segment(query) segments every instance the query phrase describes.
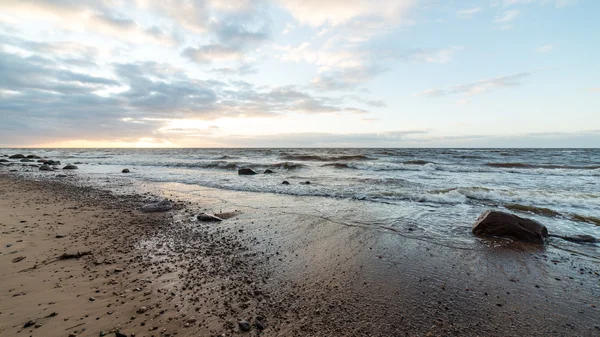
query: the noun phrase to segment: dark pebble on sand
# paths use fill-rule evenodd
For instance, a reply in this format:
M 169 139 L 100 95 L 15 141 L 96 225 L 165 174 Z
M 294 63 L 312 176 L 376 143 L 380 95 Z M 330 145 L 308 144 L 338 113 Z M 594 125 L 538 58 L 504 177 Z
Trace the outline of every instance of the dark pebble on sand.
M 238 324 L 241 330 L 245 332 L 250 331 L 251 327 L 250 323 L 246 321 L 239 321 Z
M 283 181 L 282 184 L 284 185 L 288 185 L 291 184 L 287 181 Z

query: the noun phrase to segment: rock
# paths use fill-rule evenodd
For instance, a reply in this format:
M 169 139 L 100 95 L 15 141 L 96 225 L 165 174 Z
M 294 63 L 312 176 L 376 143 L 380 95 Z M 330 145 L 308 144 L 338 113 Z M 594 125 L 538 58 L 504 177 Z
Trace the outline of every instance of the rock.
M 216 216 L 205 213 L 200 213 L 197 217 L 197 218 L 199 221 L 210 222 L 220 222 L 224 220 Z
M 59 165 L 61 164 L 60 161 L 48 160 L 45 163 L 45 164 L 53 166 L 55 165 Z
M 26 158 L 35 159 L 37 159 L 42 158 L 36 155 L 27 155 Z
M 149 309 L 145 306 L 141 306 L 143 307 L 138 308 L 136 312 L 139 314 L 143 314 L 144 313 Z
M 535 221 L 499 211 L 492 211 L 488 210 L 481 215 L 474 224 L 472 231 L 475 235 L 508 238 L 518 241 L 540 244 L 544 244 L 544 240 L 548 237 L 548 232 L 546 227 Z
M 238 172 L 239 175 L 254 175 L 258 173 L 254 171 L 254 170 L 246 168 L 242 168 L 244 169 L 239 169 Z
M 241 330 L 245 332 L 250 331 L 251 327 L 250 323 L 246 321 L 240 321 L 239 320 L 238 325 L 240 329 Z
M 9 244 L 11 243 L 5 245 L 7 246 L 5 247 L 9 248 L 13 246 L 13 244 Z
M 35 162 L 35 160 L 28 158 L 23 158 L 25 159 L 21 159 L 20 162 Z
M 264 172 L 264 174 L 273 174 L 274 172 L 272 170 L 268 169 L 267 168 Z
M 23 327 L 23 328 L 27 328 L 31 326 L 33 326 L 37 323 L 35 321 L 31 320 L 30 320 L 24 324 Z
M 45 164 L 41 166 L 40 166 L 39 170 L 42 171 L 51 171 L 53 170 L 51 166 Z
M 255 328 L 258 330 L 264 330 L 265 328 L 264 324 L 262 322 L 258 321 L 257 320 L 254 324 Z
M 92 302 L 96 300 L 95 297 L 91 297 L 90 296 L 89 301 L 93 301 Z
M 40 323 L 36 323 L 34 327 L 37 328 L 39 328 L 43 325 Z
M 115 336 L 118 337 L 129 337 L 125 334 L 120 332 L 115 332 Z
M 146 204 L 142 206 L 141 210 L 144 212 L 165 212 L 170 210 L 173 208 L 173 204 L 169 201 L 167 200 L 164 200 L 160 201 Z
M 130 170 L 126 168 L 122 170 L 122 173 L 130 173 Z
M 57 238 L 63 238 L 67 236 L 63 234 L 62 234 L 58 234 L 54 237 Z
M 310 181 L 304 181 L 306 182 L 302 182 L 299 184 L 306 185 L 310 185 L 311 184 Z
M 282 185 L 288 185 L 291 184 L 287 181 L 284 181 L 283 180 Z
M 67 177 L 67 175 L 61 174 L 57 175 L 58 178 L 63 178 Z
M 78 168 L 78 167 L 74 165 L 70 164 L 67 164 L 64 168 L 63 166 L 63 170 L 79 169 Z
M 0 162 L 4 162 L 2 163 L 7 162 L 11 162 L 9 160 L 5 159 L 0 159 Z
M 74 165 L 79 165 L 83 164 L 83 162 L 75 162 Z
M 18 256 L 20 257 L 17 257 L 13 259 L 12 258 L 12 263 L 17 263 L 25 259 L 27 257 L 23 256 Z
M 26 157 L 22 154 L 14 154 L 16 155 L 12 155 L 8 158 L 11 159 L 22 159 Z

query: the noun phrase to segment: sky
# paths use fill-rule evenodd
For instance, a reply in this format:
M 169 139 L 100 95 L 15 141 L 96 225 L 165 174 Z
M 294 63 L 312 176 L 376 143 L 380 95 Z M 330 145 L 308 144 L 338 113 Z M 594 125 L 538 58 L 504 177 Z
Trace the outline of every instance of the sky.
M 594 0 L 217 0 L 0 0 L 0 147 L 600 147 L 600 1 Z

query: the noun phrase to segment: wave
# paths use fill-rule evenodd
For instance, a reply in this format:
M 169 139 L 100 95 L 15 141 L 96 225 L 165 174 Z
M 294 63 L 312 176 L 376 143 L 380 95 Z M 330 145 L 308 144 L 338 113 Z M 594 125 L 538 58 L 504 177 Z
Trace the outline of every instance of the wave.
M 527 205 L 517 204 L 505 204 L 504 207 L 510 210 L 525 212 L 529 212 L 535 214 L 544 216 L 553 217 L 559 216 L 562 215 L 558 212 L 548 208 L 539 207 Z
M 534 169 L 538 168 L 545 169 L 570 169 L 589 170 L 593 170 L 600 169 L 600 166 L 581 166 L 559 165 L 539 165 L 523 163 L 517 163 L 487 163 L 484 165 L 499 168 L 523 168 Z
M 425 165 L 433 162 L 422 160 L 409 160 L 411 161 L 406 161 L 402 163 L 404 164 L 421 165 Z
M 586 216 L 574 214 L 571 217 L 572 220 L 582 222 L 591 223 L 597 226 L 600 226 L 600 218 L 590 216 Z
M 177 162 L 155 163 L 148 162 L 140 163 L 141 162 L 133 163 L 119 163 L 119 165 L 128 165 L 143 166 L 147 167 L 152 166 L 158 166 L 176 168 L 187 168 L 194 169 L 192 168 L 209 169 L 226 169 L 230 170 L 243 168 L 266 169 L 265 168 L 291 170 L 297 169 L 307 166 L 300 163 L 288 162 L 266 163 L 243 161 L 241 161 L 211 160 L 213 161 L 187 162 Z M 106 163 L 109 164 L 116 164 L 114 163 Z
M 321 165 L 321 167 L 331 167 L 340 169 L 344 169 L 353 168 L 347 163 L 331 163 L 327 164 Z
M 281 157 L 286 160 L 309 161 L 319 161 L 323 162 L 344 161 L 350 161 L 371 160 L 376 160 L 375 158 L 371 158 L 364 155 L 352 155 L 330 156 L 308 155 L 282 155 Z

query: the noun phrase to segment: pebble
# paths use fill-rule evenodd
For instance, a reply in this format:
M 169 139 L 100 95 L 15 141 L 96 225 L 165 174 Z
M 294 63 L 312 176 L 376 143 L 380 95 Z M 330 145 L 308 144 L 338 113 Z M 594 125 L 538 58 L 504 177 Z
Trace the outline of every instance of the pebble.
M 238 324 L 241 330 L 245 332 L 250 331 L 251 327 L 250 323 L 246 321 L 239 321 Z
M 89 301 L 95 301 L 96 300 L 95 297 L 91 297 L 90 296 Z

